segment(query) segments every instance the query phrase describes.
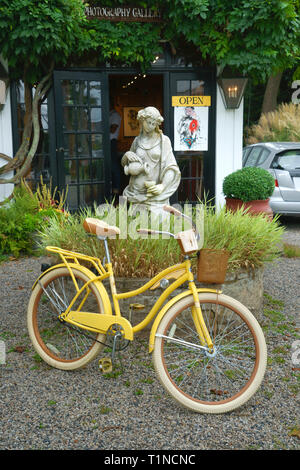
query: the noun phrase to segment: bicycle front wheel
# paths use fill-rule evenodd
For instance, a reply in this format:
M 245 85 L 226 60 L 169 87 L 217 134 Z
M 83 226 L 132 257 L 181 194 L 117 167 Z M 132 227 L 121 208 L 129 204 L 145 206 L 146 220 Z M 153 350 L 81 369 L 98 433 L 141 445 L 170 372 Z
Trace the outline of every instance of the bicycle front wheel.
M 156 372 L 162 384 L 170 395 L 182 405 L 196 412 L 211 413 L 222 413 L 230 411 L 239 407 L 252 397 L 259 387 L 266 369 L 267 351 L 264 335 L 256 319 L 246 307 L 231 297 L 221 294 L 199 293 L 199 301 L 204 319 L 214 345 L 214 350 L 210 352 L 202 347 L 194 324 L 191 310 L 194 304 L 193 297 L 190 295 L 174 304 L 161 320 L 156 333 L 153 356 L 153 360 Z
M 89 363 L 102 350 L 105 335 L 88 331 L 59 320 L 59 315 L 66 310 L 77 291 L 68 269 L 63 266 L 50 271 L 43 276 L 36 285 L 29 300 L 27 315 L 27 323 L 29 335 L 36 351 L 45 362 L 56 368 L 66 370 L 72 370 L 80 368 Z M 72 308 L 74 311 L 80 306 L 82 311 L 102 314 L 104 312 L 102 299 L 96 287 L 91 283 L 79 296 Z M 73 267 L 72 271 L 78 285 L 79 289 L 89 280 L 88 276 Z

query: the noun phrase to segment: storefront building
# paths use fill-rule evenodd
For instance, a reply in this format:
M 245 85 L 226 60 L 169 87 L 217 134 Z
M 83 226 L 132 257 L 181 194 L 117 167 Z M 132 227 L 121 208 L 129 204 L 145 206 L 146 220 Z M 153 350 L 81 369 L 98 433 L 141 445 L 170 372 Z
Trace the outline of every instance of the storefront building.
M 243 101 L 236 109 L 226 109 L 217 80 L 217 69 L 205 68 L 186 62 L 186 58 L 174 55 L 166 45 L 163 53 L 158 54 L 147 72 L 142 74 L 138 69 L 122 66 L 113 66 L 108 63 L 98 67 L 83 66 L 53 71 L 53 85 L 41 107 L 40 121 L 42 130 L 39 148 L 27 179 L 34 185 L 39 182 L 42 175 L 44 183 L 52 179 L 52 186 L 61 190 L 68 187 L 67 204 L 71 210 L 112 199 L 114 195 L 113 181 L 118 171 L 112 161 L 110 135 L 110 112 L 112 105 L 119 114 L 121 121 L 117 142 L 117 149 L 119 160 L 130 147 L 134 138 L 139 132 L 136 119 L 138 110 L 148 106 L 155 106 L 164 118 L 162 130 L 170 138 L 181 173 L 181 183 L 171 202 L 183 203 L 187 201 L 195 203 L 206 195 L 208 199 L 214 198 L 217 205 L 223 205 L 222 182 L 226 175 L 242 166 Z M 23 124 L 24 106 L 23 84 L 11 83 L 4 103 L 0 108 L 0 152 L 12 156 L 19 147 Z M 120 167 L 119 195 L 123 191 L 129 180 Z M 11 193 L 11 185 L 0 185 L 0 198 L 3 199 Z M 137 9 L 131 15 L 147 14 Z M 97 11 L 99 15 L 108 14 L 103 8 Z M 119 9 L 119 16 L 128 14 L 124 9 Z M 191 132 L 186 133 L 185 118 Z

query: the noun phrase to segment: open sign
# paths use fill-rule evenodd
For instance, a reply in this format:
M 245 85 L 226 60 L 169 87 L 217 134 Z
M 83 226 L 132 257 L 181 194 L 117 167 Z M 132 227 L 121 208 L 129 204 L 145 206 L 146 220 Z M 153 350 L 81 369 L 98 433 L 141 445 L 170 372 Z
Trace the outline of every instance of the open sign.
M 172 96 L 172 106 L 177 106 L 181 107 L 188 106 L 193 106 L 195 107 L 204 106 L 206 107 L 211 106 L 211 96 L 203 96 L 193 95 L 191 96 Z

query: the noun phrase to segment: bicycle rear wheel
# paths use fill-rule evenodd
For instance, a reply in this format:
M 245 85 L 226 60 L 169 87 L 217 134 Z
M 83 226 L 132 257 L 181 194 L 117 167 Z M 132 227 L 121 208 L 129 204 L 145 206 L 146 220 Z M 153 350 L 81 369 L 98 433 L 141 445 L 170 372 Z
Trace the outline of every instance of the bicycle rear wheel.
M 233 298 L 221 294 L 199 293 L 199 301 L 204 319 L 214 344 L 214 349 L 212 353 L 199 347 L 200 343 L 193 321 L 191 311 L 194 301 L 191 295 L 178 301 L 164 316 L 157 329 L 154 347 L 153 360 L 156 372 L 162 384 L 168 392 L 174 398 L 182 405 L 196 412 L 213 413 L 224 413 L 237 408 L 250 399 L 260 386 L 266 369 L 267 349 L 263 333 L 256 319 L 247 308 Z
M 30 298 L 27 314 L 27 323 L 29 335 L 36 351 L 45 362 L 54 367 L 65 370 L 72 370 L 80 368 L 89 363 L 102 350 L 105 335 L 87 331 L 58 319 L 59 314 L 65 311 L 76 293 L 76 289 L 68 269 L 64 267 L 59 267 L 45 274 L 36 285 Z M 100 314 L 104 312 L 101 296 L 92 282 L 88 289 L 84 289 L 72 308 L 74 310 L 82 303 L 81 310 Z M 80 289 L 89 279 L 88 276 L 73 267 L 72 271 Z

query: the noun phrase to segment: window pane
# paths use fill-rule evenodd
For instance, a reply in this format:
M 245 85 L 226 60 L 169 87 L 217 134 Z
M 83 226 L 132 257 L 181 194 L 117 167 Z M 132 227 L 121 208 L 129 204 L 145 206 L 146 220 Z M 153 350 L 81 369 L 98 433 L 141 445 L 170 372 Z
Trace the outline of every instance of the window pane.
M 41 107 L 41 121 L 42 127 L 44 130 L 48 130 L 48 105 L 46 104 L 42 104 Z
M 276 168 L 286 170 L 291 170 L 300 169 L 300 148 L 299 150 L 295 150 L 287 151 L 281 154 L 276 156 L 272 164 L 272 168 Z
M 75 157 L 76 155 L 76 135 L 74 134 L 64 134 L 64 150 L 65 148 L 64 155 L 66 157 Z
M 191 83 L 191 95 L 203 95 L 204 93 L 204 81 L 200 80 L 192 80 Z
M 99 159 L 97 160 L 93 160 L 91 163 L 92 176 L 93 180 L 102 181 L 104 180 L 104 163 L 103 159 Z
M 82 105 L 88 104 L 88 94 L 87 81 L 79 80 L 81 81 L 75 81 L 74 84 L 74 98 L 76 103 Z
M 77 109 L 78 121 L 78 130 L 87 130 L 89 129 L 88 116 L 88 108 L 79 108 Z
M 72 160 L 66 160 L 64 161 L 65 173 L 65 179 L 66 185 L 70 183 L 77 183 L 77 166 L 76 161 Z
M 270 153 L 270 151 L 266 149 L 263 149 L 263 150 L 259 156 L 259 158 L 257 162 L 257 165 L 259 165 L 263 164 L 269 155 Z
M 251 148 L 247 148 L 243 150 L 243 154 L 242 161 L 243 159 L 243 164 L 245 164 L 245 163 L 250 151 L 251 151 Z
M 62 80 L 61 83 L 62 90 L 63 102 L 65 104 L 71 105 L 74 104 L 73 91 L 73 81 L 71 80 Z
M 69 210 L 77 209 L 78 207 L 77 187 L 78 186 L 72 186 L 71 184 L 68 188 L 67 198 L 66 200 L 66 204 Z M 67 185 L 67 180 L 66 183 Z
M 79 134 L 77 137 L 77 148 L 78 156 L 89 156 L 89 136 L 85 134 Z
M 92 194 L 92 186 L 90 185 L 80 185 L 79 190 L 79 204 L 82 206 L 88 205 L 92 205 L 94 201 Z
M 78 160 L 79 170 L 79 181 L 88 181 L 91 179 L 90 176 L 90 160 Z
M 76 108 L 74 107 L 64 107 L 63 112 L 63 129 L 68 131 L 71 130 L 76 130 Z
M 177 83 L 177 94 L 180 95 L 190 95 L 190 81 L 188 80 L 178 80 Z
M 103 157 L 103 138 L 102 134 L 95 134 L 91 135 L 92 155 L 93 158 L 96 158 Z
M 255 166 L 257 159 L 262 149 L 261 147 L 256 147 L 254 148 L 253 148 L 245 164 L 245 167 L 251 166 Z
M 101 82 L 97 81 L 90 81 L 90 105 L 93 106 L 101 106 Z
M 102 109 L 100 108 L 91 108 L 90 111 L 91 127 L 91 131 L 98 132 L 102 130 Z

